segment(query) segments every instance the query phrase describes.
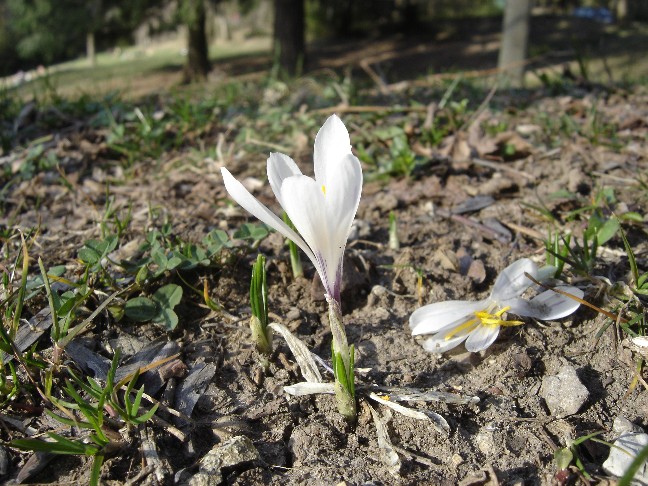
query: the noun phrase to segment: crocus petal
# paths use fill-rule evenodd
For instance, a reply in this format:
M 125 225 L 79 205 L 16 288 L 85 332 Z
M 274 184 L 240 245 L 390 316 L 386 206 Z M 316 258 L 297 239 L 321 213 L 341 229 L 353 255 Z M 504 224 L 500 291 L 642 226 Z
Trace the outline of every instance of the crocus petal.
M 422 343 L 423 348 L 427 351 L 433 353 L 442 353 L 454 348 L 462 343 L 467 338 L 470 333 L 469 329 L 464 330 L 454 333 L 455 327 L 449 328 L 442 332 L 440 332 L 429 338 L 425 339 Z M 449 339 L 445 337 L 451 333 L 453 333 Z
M 336 176 L 329 175 L 329 184 L 325 186 L 325 196 L 326 218 L 330 223 L 330 239 L 331 245 L 338 249 L 340 254 L 343 253 L 359 203 L 362 187 L 362 171 L 359 160 L 353 154 L 349 154 L 338 161 L 331 163 L 327 170 L 331 170 Z
M 465 346 L 466 350 L 470 352 L 479 352 L 489 347 L 497 338 L 500 330 L 500 326 L 490 326 L 480 325 L 472 332 L 471 332 L 466 341 Z
M 349 133 L 340 118 L 336 115 L 332 115 L 326 121 L 316 135 L 314 147 L 314 168 L 315 178 L 320 185 L 329 185 L 329 176 L 337 180 L 337 175 L 331 168 L 329 164 L 342 160 L 346 155 L 351 154 L 351 147 Z
M 281 189 L 284 202 L 284 208 L 291 220 L 315 255 L 314 262 L 324 286 L 328 294 L 335 297 L 334 292 L 338 268 L 341 264 L 345 240 L 341 244 L 332 240 L 332 233 L 339 220 L 329 219 L 325 206 L 325 196 L 314 180 L 305 176 L 294 176 L 285 179 Z
M 557 270 L 557 267 L 550 265 L 545 265 L 537 270 L 537 275 L 535 278 L 540 282 L 544 282 L 554 277 Z
M 281 187 L 285 178 L 297 175 L 303 175 L 293 159 L 286 155 L 281 153 L 271 153 L 267 161 L 267 173 L 269 182 L 274 193 L 282 208 L 284 205 L 281 194 Z
M 257 200 L 240 182 L 236 180 L 226 168 L 222 166 L 221 171 L 226 189 L 232 199 L 253 215 L 266 224 L 278 231 L 286 237 L 290 239 L 302 249 L 313 263 L 317 261 L 314 254 L 304 240 L 293 230 L 281 220 L 278 216 L 273 213 L 264 205 Z
M 499 275 L 496 280 L 491 293 L 491 299 L 498 302 L 501 302 L 520 297 L 529 286 L 532 285 L 532 281 L 525 276 L 525 271 L 535 278 L 537 274 L 537 267 L 535 263 L 528 259 L 524 258 L 514 262 L 503 270 Z
M 487 307 L 486 301 L 471 302 L 455 300 L 451 301 L 439 302 L 423 306 L 415 310 L 410 317 L 409 324 L 412 335 L 430 334 L 439 332 L 445 327 L 453 323 L 458 320 L 461 320 L 460 324 L 467 321 L 474 312 L 482 310 Z
M 516 299 L 508 303 L 511 308 L 511 312 L 521 316 L 533 317 L 538 319 L 547 320 L 553 320 L 562 318 L 572 313 L 580 306 L 579 302 L 551 290 L 548 290 L 536 296 L 529 301 L 522 299 Z M 575 287 L 567 286 L 558 286 L 557 289 L 580 298 L 584 295 L 582 290 Z

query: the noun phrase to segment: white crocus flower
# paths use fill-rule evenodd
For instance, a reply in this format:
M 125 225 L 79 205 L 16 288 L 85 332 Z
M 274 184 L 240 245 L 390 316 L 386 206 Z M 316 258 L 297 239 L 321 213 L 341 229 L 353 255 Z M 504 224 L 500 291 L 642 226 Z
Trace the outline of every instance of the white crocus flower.
M 267 161 L 267 171 L 269 182 L 276 197 L 299 233 L 295 232 L 276 215 L 247 191 L 241 183 L 236 180 L 226 168 L 221 169 L 226 189 L 231 197 L 250 213 L 294 242 L 302 249 L 313 263 L 319 274 L 328 297 L 340 303 L 340 297 L 343 255 L 350 229 L 358 207 L 362 185 L 362 172 L 359 160 L 352 154 L 349 133 L 338 116 L 332 115 L 319 130 L 314 143 L 314 179 L 302 174 L 293 159 L 281 153 L 272 153 Z
M 545 269 L 539 269 L 530 259 L 520 259 L 510 265 L 500 273 L 488 298 L 477 302 L 465 301 L 452 301 L 433 303 L 417 309 L 410 317 L 409 323 L 413 336 L 433 334 L 421 343 L 428 352 L 442 353 L 451 349 L 466 341 L 465 346 L 468 351 L 477 352 L 487 348 L 496 340 L 501 326 L 512 326 L 524 324 L 520 321 L 505 320 L 508 312 L 520 316 L 531 317 L 544 320 L 552 320 L 564 317 L 574 312 L 581 305 L 572 299 L 551 290 L 545 291 L 529 300 L 522 298 L 523 293 L 534 283 L 525 276 L 525 272 L 541 282 L 549 276 Z M 583 294 L 582 290 L 569 286 L 558 286 L 560 290 L 582 299 Z

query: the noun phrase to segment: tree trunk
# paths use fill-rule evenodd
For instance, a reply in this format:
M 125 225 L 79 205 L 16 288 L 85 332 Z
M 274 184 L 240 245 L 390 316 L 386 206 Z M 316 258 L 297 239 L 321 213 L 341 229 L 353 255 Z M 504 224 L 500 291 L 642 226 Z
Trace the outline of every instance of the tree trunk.
M 616 5 L 616 16 L 617 20 L 621 23 L 626 23 L 628 19 L 628 0 L 617 0 Z
M 92 30 L 86 33 L 86 56 L 89 63 L 91 67 L 96 67 L 97 63 L 96 57 L 95 42 L 95 34 Z
M 501 72 L 500 76 L 500 80 L 511 86 L 522 86 L 524 79 L 524 63 L 526 56 L 530 20 L 531 0 L 507 0 L 505 8 L 503 24 L 501 45 L 499 53 L 498 68 Z
M 305 54 L 304 25 L 304 0 L 275 0 L 274 39 L 273 45 L 275 56 L 275 61 L 283 72 L 291 76 L 300 74 L 303 67 Z
M 208 45 L 206 31 L 206 12 L 204 0 L 185 0 L 185 19 L 188 35 L 187 61 L 184 71 L 184 78 L 185 82 L 197 81 L 205 79 L 210 70 L 210 65 L 208 53 Z

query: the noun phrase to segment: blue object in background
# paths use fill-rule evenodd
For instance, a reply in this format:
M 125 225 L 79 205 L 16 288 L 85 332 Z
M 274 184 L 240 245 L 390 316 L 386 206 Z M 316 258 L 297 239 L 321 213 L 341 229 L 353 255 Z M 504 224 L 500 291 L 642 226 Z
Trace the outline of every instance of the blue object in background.
M 610 24 L 614 22 L 614 18 L 611 12 L 606 8 L 584 7 L 580 7 L 573 10 L 572 15 L 573 17 L 589 19 L 602 23 L 606 24 Z

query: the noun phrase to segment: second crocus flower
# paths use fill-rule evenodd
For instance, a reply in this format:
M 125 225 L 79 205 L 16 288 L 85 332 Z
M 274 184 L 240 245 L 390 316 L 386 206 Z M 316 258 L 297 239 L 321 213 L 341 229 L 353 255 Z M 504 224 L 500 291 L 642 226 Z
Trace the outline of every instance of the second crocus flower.
M 496 340 L 501 327 L 521 325 L 522 321 L 508 320 L 508 313 L 545 320 L 559 319 L 573 313 L 580 305 L 577 301 L 551 290 L 547 290 L 530 299 L 521 297 L 533 283 L 524 273 L 527 273 L 537 280 L 543 281 L 551 273 L 539 268 L 530 260 L 525 258 L 516 261 L 503 270 L 498 277 L 488 298 L 478 301 L 449 301 L 430 304 L 417 309 L 410 317 L 409 324 L 413 336 L 432 335 L 421 343 L 426 350 L 433 353 L 442 353 L 454 348 L 464 342 L 467 351 L 478 352 L 487 348 Z M 559 286 L 558 289 L 579 298 L 583 297 L 583 292 L 578 288 L 570 286 Z

